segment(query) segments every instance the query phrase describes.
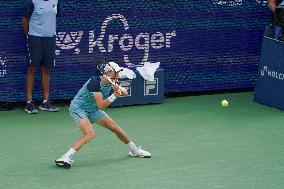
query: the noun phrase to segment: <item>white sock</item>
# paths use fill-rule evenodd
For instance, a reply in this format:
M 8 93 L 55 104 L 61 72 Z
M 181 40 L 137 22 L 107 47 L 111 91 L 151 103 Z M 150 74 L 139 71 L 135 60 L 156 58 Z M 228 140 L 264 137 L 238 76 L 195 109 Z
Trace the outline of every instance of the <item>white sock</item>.
M 133 143 L 135 142 L 130 141 L 128 144 L 129 149 L 133 151 L 134 150 L 137 148 L 135 144 Z
M 76 151 L 72 148 L 71 147 L 65 155 L 67 157 L 72 158 L 72 157 L 75 153 Z
M 43 103 L 46 103 L 47 101 L 48 100 L 43 100 Z

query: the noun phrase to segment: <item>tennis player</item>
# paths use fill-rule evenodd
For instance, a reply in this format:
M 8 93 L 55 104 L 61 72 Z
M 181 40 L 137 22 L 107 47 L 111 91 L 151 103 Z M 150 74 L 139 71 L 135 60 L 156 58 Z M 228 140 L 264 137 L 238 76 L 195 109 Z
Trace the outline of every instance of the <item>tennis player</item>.
M 116 69 L 120 69 L 117 64 L 113 63 L 114 65 L 109 66 L 105 66 L 104 71 L 105 71 L 105 75 L 90 78 L 83 86 L 71 102 L 69 110 L 71 116 L 75 121 L 82 132 L 83 136 L 77 140 L 73 146 L 62 156 L 59 159 L 55 160 L 55 164 L 60 167 L 69 168 L 72 166 L 72 156 L 84 145 L 95 137 L 95 133 L 91 123 L 96 123 L 108 129 L 114 133 L 122 142 L 128 146 L 129 150 L 129 155 L 135 157 L 139 157 L 150 158 L 151 154 L 140 147 L 138 148 L 129 138 L 122 128 L 119 127 L 115 121 L 106 114 L 103 110 L 107 107 L 113 102 L 120 96 L 126 96 L 129 94 L 125 88 L 119 86 L 118 84 L 112 85 L 108 78 L 117 79 Z

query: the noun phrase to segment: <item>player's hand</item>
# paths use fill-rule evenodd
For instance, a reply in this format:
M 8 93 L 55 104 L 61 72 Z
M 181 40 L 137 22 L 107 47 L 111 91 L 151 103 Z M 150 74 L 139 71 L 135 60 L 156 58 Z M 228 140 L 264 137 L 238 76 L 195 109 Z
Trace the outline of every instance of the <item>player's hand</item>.
M 113 87 L 114 91 L 114 95 L 117 97 L 119 97 L 121 95 L 120 86 L 117 84 L 116 83 Z
M 114 80 L 115 84 L 118 84 L 118 81 L 119 75 L 116 73 Z
M 120 88 L 121 87 L 117 84 L 116 83 L 113 87 L 114 92 L 115 91 L 118 91 Z

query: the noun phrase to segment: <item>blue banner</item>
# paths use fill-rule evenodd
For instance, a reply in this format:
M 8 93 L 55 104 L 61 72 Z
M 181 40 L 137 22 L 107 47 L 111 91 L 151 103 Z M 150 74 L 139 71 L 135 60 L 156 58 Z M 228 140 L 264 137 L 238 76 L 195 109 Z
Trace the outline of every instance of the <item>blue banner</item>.
M 121 66 L 126 66 L 133 69 L 138 65 L 143 65 L 145 61 L 160 62 L 164 71 L 165 93 L 251 88 L 255 87 L 263 31 L 268 20 L 270 12 L 267 6 L 267 1 L 257 0 L 207 0 L 203 1 L 187 0 L 128 0 L 124 1 L 110 0 L 97 1 L 89 0 L 64 0 L 62 4 L 62 13 L 57 25 L 57 38 L 56 61 L 52 74 L 51 89 L 51 99 L 71 99 L 77 91 L 88 78 L 96 73 L 95 64 L 96 57 L 103 55 L 107 59 L 117 62 Z M 26 0 L 1 0 L 0 13 L 1 17 L 0 24 L 0 101 L 25 101 L 26 59 L 27 50 L 26 45 L 26 38 L 21 27 L 22 10 Z M 36 77 L 36 83 L 34 91 L 34 99 L 41 99 L 40 73 Z
M 255 90 L 254 101 L 259 103 L 283 110 L 284 110 L 284 90 L 283 92 L 284 84 L 284 66 L 283 62 L 284 58 L 284 42 L 273 39 L 274 38 L 265 37 L 263 41 L 263 45 L 262 47 L 260 67 L 258 72 L 259 78 L 258 78 Z

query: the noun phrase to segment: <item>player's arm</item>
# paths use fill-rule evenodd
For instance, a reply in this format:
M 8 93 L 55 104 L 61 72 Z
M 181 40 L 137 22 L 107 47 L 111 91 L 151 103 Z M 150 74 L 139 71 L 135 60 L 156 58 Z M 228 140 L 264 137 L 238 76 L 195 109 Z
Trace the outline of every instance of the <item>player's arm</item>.
M 108 98 L 104 99 L 103 100 L 103 96 L 101 92 L 94 92 L 93 95 L 94 93 L 94 98 L 96 102 L 97 106 L 99 109 L 103 109 L 109 106 L 114 100 L 120 96 L 127 96 L 128 94 L 127 90 L 125 88 L 118 86 L 120 85 L 115 85 L 113 88 L 113 92 Z
M 113 83 L 117 83 L 113 86 L 113 90 L 116 91 L 118 91 L 120 97 L 121 96 L 128 96 L 128 94 L 127 90 L 123 87 L 122 87 L 118 84 L 118 80 L 119 76 L 120 75 L 116 74 L 115 82 Z
M 28 0 L 25 5 L 24 7 L 23 16 L 21 22 L 24 33 L 27 35 L 29 31 L 29 20 L 34 10 L 34 5 L 32 1 L 33 0 Z
M 117 92 L 115 92 L 107 98 L 105 99 L 103 99 L 103 96 L 101 92 L 94 92 L 93 95 L 94 95 L 94 99 L 96 102 L 98 108 L 100 109 L 104 109 L 110 105 L 119 95 Z
M 276 6 L 276 0 L 268 0 L 268 7 L 274 12 L 275 12 Z
M 25 34 L 27 35 L 29 31 L 29 19 L 27 17 L 23 17 L 21 23 L 22 23 L 22 27 Z
M 114 87 L 113 91 L 108 98 L 104 99 L 102 92 L 100 92 L 100 81 L 98 77 L 92 77 L 90 81 L 87 86 L 87 88 L 89 91 L 89 92 L 93 94 L 93 97 L 99 109 L 103 109 L 107 107 L 120 95 L 118 89 L 118 87 Z

